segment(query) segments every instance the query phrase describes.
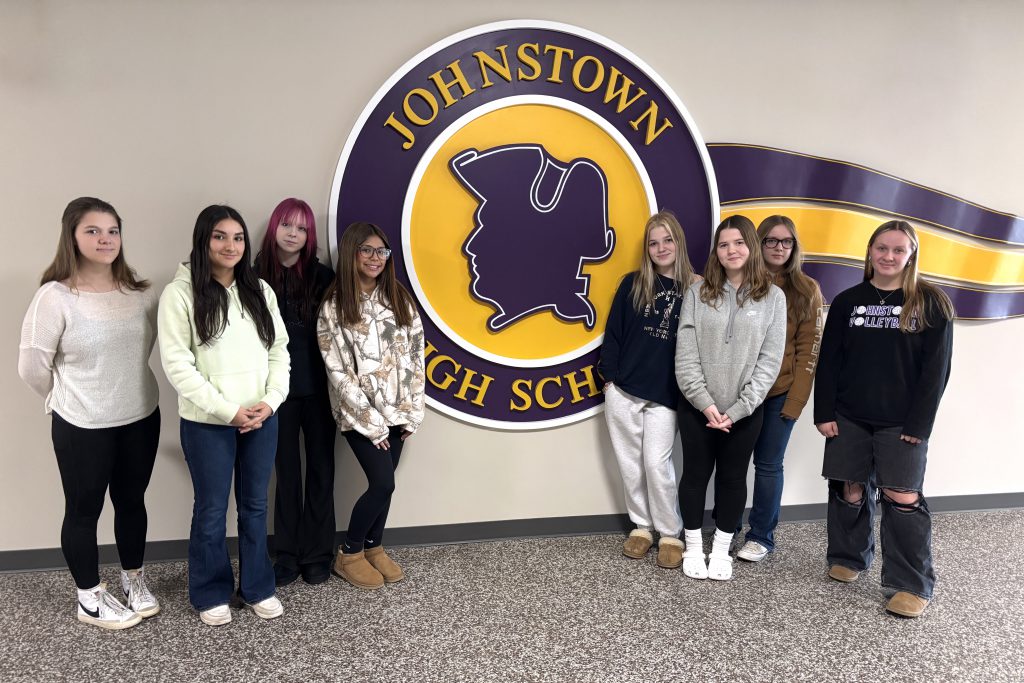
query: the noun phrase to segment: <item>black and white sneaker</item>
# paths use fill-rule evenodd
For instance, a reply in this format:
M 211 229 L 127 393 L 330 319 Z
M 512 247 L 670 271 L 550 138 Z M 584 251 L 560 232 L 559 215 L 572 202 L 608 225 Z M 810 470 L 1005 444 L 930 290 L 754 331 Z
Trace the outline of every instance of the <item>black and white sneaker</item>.
M 145 618 L 156 615 L 160 610 L 160 606 L 156 598 L 149 590 L 145 583 L 143 567 L 136 570 L 121 571 L 121 582 L 127 605 L 133 611 Z
M 77 613 L 79 621 L 95 625 L 107 629 L 117 630 L 129 628 L 143 621 L 141 616 L 123 605 L 107 591 L 106 584 L 101 583 L 96 588 L 89 590 L 78 590 L 78 606 Z

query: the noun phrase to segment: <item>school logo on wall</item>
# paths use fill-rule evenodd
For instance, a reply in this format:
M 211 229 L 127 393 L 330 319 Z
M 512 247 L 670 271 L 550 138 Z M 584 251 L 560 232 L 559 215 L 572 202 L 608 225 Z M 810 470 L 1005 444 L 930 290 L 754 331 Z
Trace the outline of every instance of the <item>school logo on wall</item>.
M 364 110 L 346 144 L 335 175 L 331 201 L 332 249 L 346 226 L 360 219 L 378 224 L 390 238 L 398 274 L 420 303 L 426 334 L 427 401 L 436 409 L 471 423 L 509 429 L 533 429 L 570 423 L 594 414 L 602 404 L 598 354 L 614 291 L 623 275 L 637 268 L 642 254 L 643 227 L 648 216 L 661 208 L 675 211 L 686 231 L 690 253 L 701 260 L 718 216 L 717 187 L 705 145 L 683 105 L 653 70 L 630 52 L 601 36 L 564 24 L 516 21 L 485 25 L 444 39 L 410 60 L 385 83 Z

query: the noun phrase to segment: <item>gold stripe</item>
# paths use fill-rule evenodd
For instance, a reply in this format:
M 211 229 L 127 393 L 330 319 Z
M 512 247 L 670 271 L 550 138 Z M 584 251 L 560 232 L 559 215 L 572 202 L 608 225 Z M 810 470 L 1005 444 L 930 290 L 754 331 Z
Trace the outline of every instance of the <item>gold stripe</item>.
M 741 207 L 731 205 L 722 209 L 723 218 L 741 213 L 757 224 L 763 219 L 775 214 L 787 215 L 796 223 L 805 255 L 854 259 L 863 262 L 869 237 L 880 223 L 878 216 L 849 210 L 826 207 L 778 206 L 753 206 Z M 1004 250 L 964 242 L 950 236 L 922 229 L 917 232 L 921 243 L 919 267 L 922 274 L 959 282 L 1006 287 L 1024 287 L 1024 252 Z

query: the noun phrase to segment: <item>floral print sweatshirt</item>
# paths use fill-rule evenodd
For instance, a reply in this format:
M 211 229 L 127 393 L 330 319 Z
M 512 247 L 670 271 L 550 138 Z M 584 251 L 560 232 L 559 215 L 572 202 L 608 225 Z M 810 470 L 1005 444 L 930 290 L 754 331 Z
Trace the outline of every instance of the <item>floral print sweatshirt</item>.
M 361 320 L 356 326 L 344 327 L 340 324 L 334 298 L 325 300 L 318 317 L 317 330 L 319 345 L 326 367 L 332 413 L 341 431 L 355 430 L 377 444 L 388 436 L 390 426 L 404 426 L 409 433 L 417 430 L 424 417 L 424 334 L 421 320 L 414 309 L 411 327 L 399 327 L 393 313 L 381 300 L 378 287 L 371 294 L 360 293 Z

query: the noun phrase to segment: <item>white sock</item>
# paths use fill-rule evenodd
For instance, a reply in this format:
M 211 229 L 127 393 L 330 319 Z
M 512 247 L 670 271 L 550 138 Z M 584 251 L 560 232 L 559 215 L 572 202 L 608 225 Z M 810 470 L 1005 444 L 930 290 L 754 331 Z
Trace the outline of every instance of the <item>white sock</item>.
M 97 594 L 102 587 L 102 583 L 90 589 L 78 589 L 77 592 L 78 599 L 85 608 L 89 609 L 93 609 L 96 607 L 98 600 Z
M 703 553 L 703 539 L 701 529 L 696 529 L 692 530 L 688 529 L 684 529 L 684 537 L 686 549 L 687 551 Z
M 723 557 L 727 558 L 734 534 L 732 533 L 725 533 L 717 528 L 713 538 L 712 550 L 711 555 Z

